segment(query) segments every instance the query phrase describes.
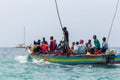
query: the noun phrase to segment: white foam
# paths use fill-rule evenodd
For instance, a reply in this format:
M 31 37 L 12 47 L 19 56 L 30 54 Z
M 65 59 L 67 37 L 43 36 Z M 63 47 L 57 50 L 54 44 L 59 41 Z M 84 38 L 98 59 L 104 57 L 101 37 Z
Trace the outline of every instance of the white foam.
M 14 60 L 18 61 L 20 63 L 27 63 L 28 61 L 27 60 L 28 56 L 27 55 L 25 56 L 16 56 Z M 42 60 L 44 59 L 38 60 L 33 58 L 32 61 L 32 63 L 36 63 L 42 65 L 51 64 L 53 64 L 47 61 Z
M 50 62 L 46 61 L 42 60 L 44 59 L 39 60 L 33 59 L 33 63 L 36 63 L 41 65 L 52 64 Z
M 15 59 L 16 60 L 21 63 L 27 63 L 27 56 L 16 56 Z
M 35 59 L 33 59 L 33 63 L 43 63 L 45 61 L 43 59 L 39 60 Z

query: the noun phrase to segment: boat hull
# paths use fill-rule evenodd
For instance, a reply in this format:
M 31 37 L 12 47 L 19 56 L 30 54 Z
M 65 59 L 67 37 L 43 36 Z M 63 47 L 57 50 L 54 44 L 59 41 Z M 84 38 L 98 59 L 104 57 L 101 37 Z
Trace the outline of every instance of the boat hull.
M 64 56 L 60 56 L 46 55 L 36 55 L 30 54 L 30 57 L 35 59 L 38 60 L 42 60 L 54 63 L 63 64 L 71 65 L 84 64 L 105 64 L 106 65 L 111 63 L 109 63 L 107 62 L 106 57 L 102 56 L 103 55 L 97 56 L 93 56 L 95 55 L 91 56 L 90 55 L 88 56 L 89 55 L 83 56 L 68 56 L 70 57 Z M 120 55 L 117 55 L 114 60 L 111 64 L 116 64 L 120 64 Z

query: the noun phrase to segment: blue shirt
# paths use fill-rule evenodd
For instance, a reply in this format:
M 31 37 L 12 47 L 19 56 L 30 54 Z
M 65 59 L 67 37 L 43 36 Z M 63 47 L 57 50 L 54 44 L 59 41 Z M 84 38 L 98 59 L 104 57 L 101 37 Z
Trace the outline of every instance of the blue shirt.
M 78 52 L 81 54 L 85 54 L 86 52 L 86 48 L 84 44 L 80 44 L 78 48 Z
M 108 43 L 106 41 L 102 43 L 102 48 L 107 49 L 108 49 Z

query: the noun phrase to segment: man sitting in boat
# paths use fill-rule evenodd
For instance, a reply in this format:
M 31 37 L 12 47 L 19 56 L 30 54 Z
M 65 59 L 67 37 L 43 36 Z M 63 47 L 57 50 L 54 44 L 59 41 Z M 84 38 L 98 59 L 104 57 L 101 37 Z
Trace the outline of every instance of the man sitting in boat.
M 92 44 L 90 38 L 86 44 L 86 47 L 88 52 L 91 52 Z
M 41 49 L 42 53 L 48 53 L 48 46 L 47 42 L 45 42 L 41 45 Z
M 87 49 L 85 45 L 84 44 L 84 40 L 80 40 L 80 43 L 78 48 L 78 52 L 81 54 L 86 54 Z
M 96 49 L 100 50 L 100 41 L 98 40 L 96 35 L 93 35 L 94 43 L 95 47 L 95 51 Z
M 34 43 L 32 46 L 32 53 L 37 54 L 41 53 L 41 44 L 40 46 L 41 41 L 39 40 L 36 42 L 35 40 Z
M 31 47 L 31 49 L 32 55 L 35 51 L 33 50 L 35 50 L 37 43 L 38 42 L 34 41 Z
M 44 36 L 43 39 L 42 44 L 46 44 L 44 43 L 48 44 L 48 43 L 45 38 Z
M 61 50 L 62 50 L 63 42 L 62 40 L 61 40 L 58 45 L 58 49 Z
M 55 53 L 61 53 L 58 55 L 66 55 L 64 54 L 66 49 L 65 44 L 65 42 L 61 40 L 59 44 L 57 45 L 56 43 L 56 50 L 57 52 Z
M 38 39 L 36 47 L 34 50 L 34 52 L 41 52 L 41 41 L 42 40 Z
M 55 53 L 56 42 L 53 37 L 52 35 L 50 38 L 50 47 L 49 45 L 50 51 L 51 53 Z
M 75 42 L 72 42 L 72 44 L 70 48 L 73 52 L 75 46 Z
M 108 48 L 108 44 L 106 40 L 106 37 L 103 37 L 102 41 L 103 40 L 101 51 L 103 53 L 105 53 Z
M 90 38 L 87 43 L 84 45 L 86 45 L 87 53 L 90 53 L 88 54 L 92 53 L 92 48 L 93 48 Z
M 95 47 L 93 47 L 93 54 L 96 55 L 100 55 L 101 54 L 100 49 L 100 44 L 99 40 L 98 40 L 96 35 L 93 35 L 94 43 Z
M 73 53 L 75 54 L 79 54 L 78 47 L 79 49 L 79 42 L 77 41 L 75 45 Z
M 98 40 L 96 35 L 93 35 L 94 42 L 95 48 L 94 46 L 91 50 L 91 54 L 94 54 L 95 51 L 98 50 L 96 51 L 100 50 L 100 44 L 99 40 Z

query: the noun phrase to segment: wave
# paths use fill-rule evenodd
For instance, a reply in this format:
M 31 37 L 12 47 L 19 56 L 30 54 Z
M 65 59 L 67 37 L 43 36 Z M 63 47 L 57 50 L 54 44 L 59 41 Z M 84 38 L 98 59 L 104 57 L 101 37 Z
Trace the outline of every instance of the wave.
M 40 65 L 49 64 L 53 64 L 49 62 L 47 61 L 42 60 L 44 59 L 38 60 L 34 59 L 30 59 L 29 56 L 25 55 L 26 56 L 22 56 L 18 55 L 20 56 L 16 56 L 14 60 L 18 61 L 20 63 L 35 63 Z
M 16 55 L 15 60 L 21 63 L 27 63 L 27 56 L 17 56 Z
M 33 59 L 33 61 L 32 59 L 33 63 L 45 64 L 53 64 L 47 61 L 42 60 L 44 59 L 39 60 Z

